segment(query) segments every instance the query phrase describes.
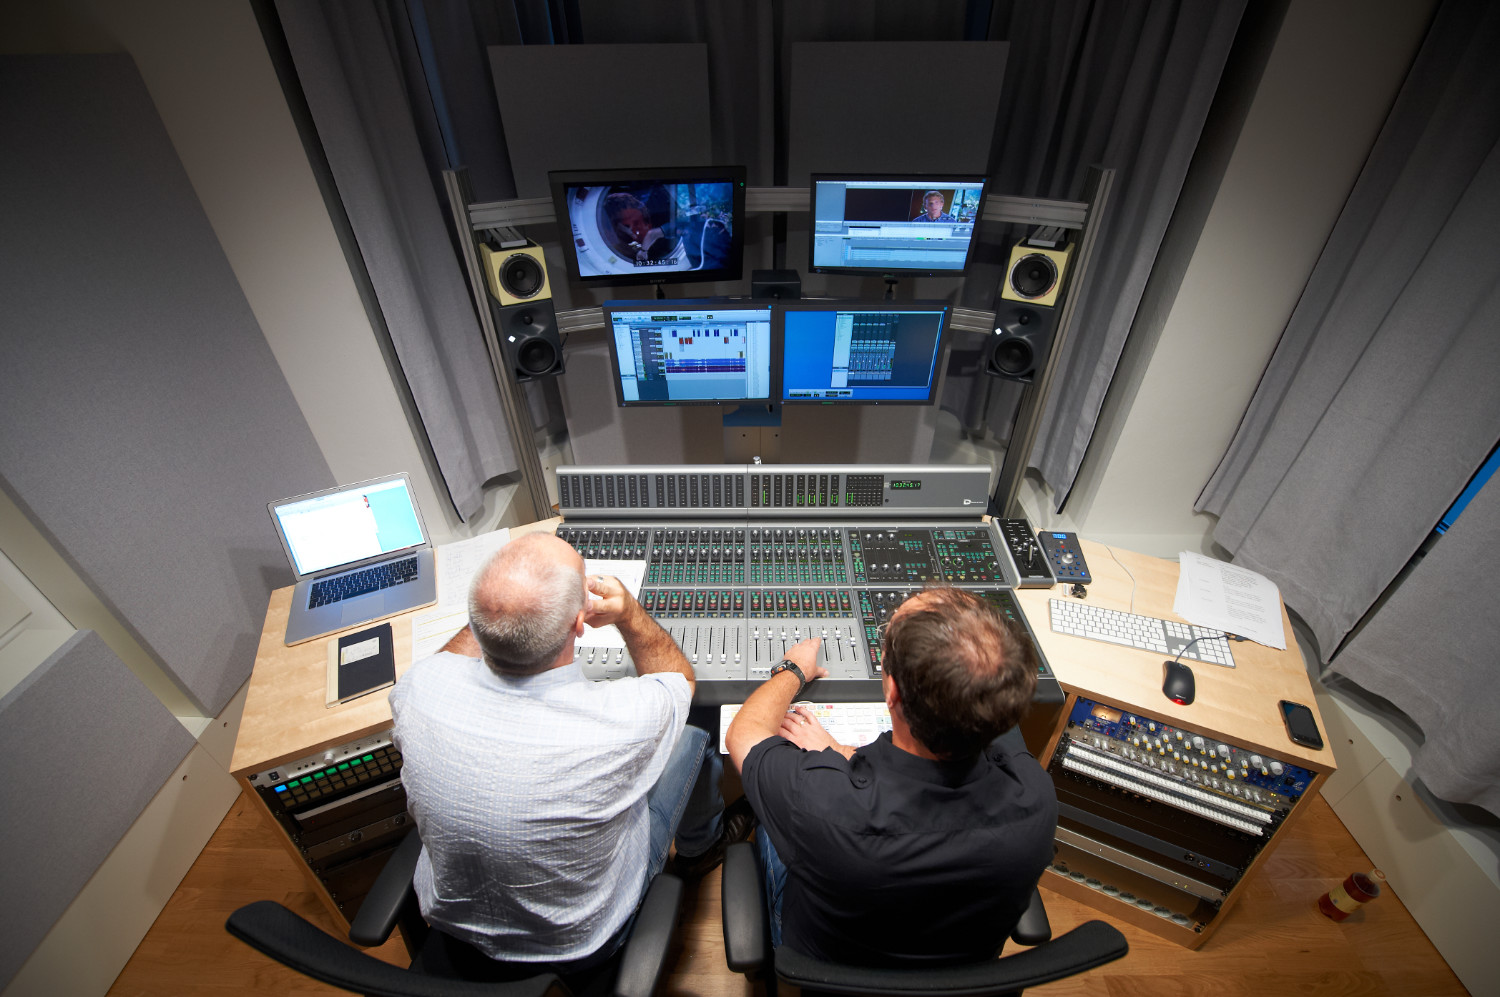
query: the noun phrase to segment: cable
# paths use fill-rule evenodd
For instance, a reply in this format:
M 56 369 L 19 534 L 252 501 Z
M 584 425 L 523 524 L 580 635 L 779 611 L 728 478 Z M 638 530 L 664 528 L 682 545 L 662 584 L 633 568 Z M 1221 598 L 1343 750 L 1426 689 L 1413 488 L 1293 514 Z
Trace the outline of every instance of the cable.
M 1133 575 L 1116 556 L 1111 546 L 1107 544 L 1102 544 L 1111 555 L 1116 564 L 1121 567 L 1132 581 L 1132 587 L 1130 595 L 1130 612 L 1134 615 L 1134 599 L 1137 583 Z

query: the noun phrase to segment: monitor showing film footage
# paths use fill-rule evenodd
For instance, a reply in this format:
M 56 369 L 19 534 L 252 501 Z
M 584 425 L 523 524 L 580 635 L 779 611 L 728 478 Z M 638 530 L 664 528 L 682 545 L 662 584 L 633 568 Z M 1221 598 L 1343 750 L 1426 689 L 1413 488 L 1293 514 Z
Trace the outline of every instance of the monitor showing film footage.
M 738 280 L 742 275 L 745 209 L 745 169 L 741 167 L 686 168 L 552 172 L 548 175 L 571 278 L 580 282 L 615 285 Z
M 811 268 L 812 272 L 921 276 L 962 275 L 970 257 L 976 226 L 982 211 L 985 177 L 977 176 L 814 174 L 811 178 Z
M 612 357 L 619 405 L 734 404 L 772 400 L 771 304 L 767 302 L 681 301 L 607 301 L 602 309 Z
M 819 301 L 805 300 L 781 304 L 783 326 L 782 399 L 784 403 L 851 404 L 927 404 L 933 402 L 949 308 L 944 302 L 893 302 Z

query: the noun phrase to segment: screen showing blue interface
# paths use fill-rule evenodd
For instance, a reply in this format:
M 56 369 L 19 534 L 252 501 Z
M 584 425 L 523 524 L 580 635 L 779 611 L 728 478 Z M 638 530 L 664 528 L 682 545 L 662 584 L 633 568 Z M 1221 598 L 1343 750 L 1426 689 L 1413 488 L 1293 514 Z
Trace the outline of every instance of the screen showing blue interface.
M 617 363 L 621 403 L 726 402 L 770 399 L 771 310 L 769 305 L 751 307 L 719 306 L 673 307 L 670 302 L 659 302 L 628 309 L 609 303 L 606 307 Z
M 787 309 L 784 314 L 783 401 L 930 402 L 936 374 L 945 309 L 905 310 L 893 307 L 852 309 L 831 307 L 827 309 Z
M 306 574 L 422 544 L 424 539 L 415 509 L 404 479 L 365 484 L 276 506 L 275 514 L 299 574 Z
M 878 271 L 963 272 L 977 221 L 982 208 L 983 181 L 923 183 L 919 180 L 816 180 L 813 186 L 812 268 L 817 269 L 866 269 Z

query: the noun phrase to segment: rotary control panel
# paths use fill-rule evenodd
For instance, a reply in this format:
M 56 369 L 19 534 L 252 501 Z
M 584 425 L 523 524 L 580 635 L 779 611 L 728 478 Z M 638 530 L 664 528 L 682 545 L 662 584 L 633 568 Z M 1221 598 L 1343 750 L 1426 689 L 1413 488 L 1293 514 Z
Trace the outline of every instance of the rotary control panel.
M 831 678 L 870 681 L 880 678 L 880 627 L 901 603 L 928 584 L 945 583 L 968 588 L 994 605 L 1030 639 L 1029 627 L 1001 573 L 997 535 L 987 525 L 746 523 L 719 521 L 661 524 L 563 524 L 556 533 L 588 559 L 645 559 L 647 566 L 639 601 L 685 651 L 700 680 L 759 681 L 799 640 L 822 638 L 821 661 Z M 576 653 L 587 675 L 599 680 L 631 673 L 629 655 L 621 648 L 580 647 Z M 1041 677 L 1051 680 L 1050 672 L 1038 653 Z
M 1204 815 L 1250 834 L 1261 834 L 1261 827 L 1286 814 L 1313 782 L 1313 773 L 1296 765 L 1183 728 L 1126 712 L 1099 702 L 1080 698 L 1070 715 L 1061 752 L 1073 761 L 1073 768 L 1098 779 L 1132 790 L 1144 785 L 1162 793 L 1159 801 L 1188 808 L 1206 808 Z

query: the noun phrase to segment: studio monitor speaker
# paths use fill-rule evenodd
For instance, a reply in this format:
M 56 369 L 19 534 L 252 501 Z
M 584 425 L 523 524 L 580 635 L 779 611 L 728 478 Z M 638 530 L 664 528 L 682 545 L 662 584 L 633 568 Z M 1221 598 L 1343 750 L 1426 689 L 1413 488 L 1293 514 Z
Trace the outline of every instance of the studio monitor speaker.
M 541 247 L 529 243 L 496 250 L 483 243 L 480 244 L 480 256 L 491 295 L 503 306 L 546 300 L 553 296 Z
M 1066 275 L 1072 245 L 1068 244 L 1056 249 L 1029 244 L 1027 240 L 1022 240 L 1012 248 L 1000 297 L 1007 301 L 1020 301 L 1047 307 L 1055 306 Z
M 550 299 L 503 306 L 497 305 L 493 308 L 497 335 L 502 355 L 518 382 L 563 374 L 564 366 L 554 307 Z
M 1030 384 L 1038 372 L 1044 367 L 1051 350 L 1058 309 L 1003 299 L 996 313 L 996 326 L 982 353 L 983 370 L 988 375 Z

